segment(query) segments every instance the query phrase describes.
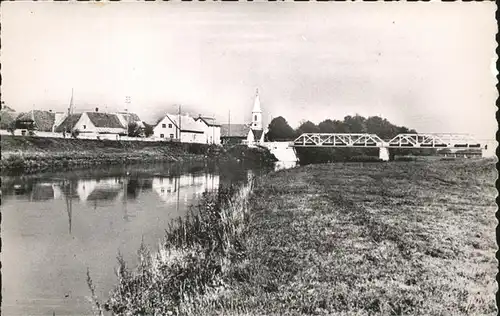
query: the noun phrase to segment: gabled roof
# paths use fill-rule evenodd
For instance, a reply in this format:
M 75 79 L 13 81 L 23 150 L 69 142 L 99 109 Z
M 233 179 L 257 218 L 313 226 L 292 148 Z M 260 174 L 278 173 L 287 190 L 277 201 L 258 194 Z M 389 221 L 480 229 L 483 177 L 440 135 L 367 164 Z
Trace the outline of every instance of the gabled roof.
M 97 128 L 123 128 L 123 126 L 120 122 L 119 118 L 116 114 L 112 114 L 99 112 L 86 112 L 86 113 L 93 125 Z
M 80 113 L 78 114 L 72 114 L 68 116 L 55 128 L 55 132 L 71 131 L 79 121 L 82 114 Z
M 222 124 L 221 127 L 221 137 L 247 137 L 250 130 L 250 124 Z
M 124 126 L 128 125 L 127 124 L 127 120 L 129 123 L 138 122 L 142 122 L 140 118 L 137 114 L 129 112 L 118 112 L 117 115 L 118 119 L 119 117 L 120 123 Z
M 188 132 L 203 133 L 204 131 L 202 127 L 199 122 L 198 122 L 193 118 L 189 116 L 185 115 L 181 115 L 180 118 L 180 126 L 181 132 Z M 179 116 L 177 115 L 167 114 L 166 116 L 178 129 L 179 127 Z
M 221 126 L 220 124 L 216 124 L 215 119 L 211 117 L 204 117 L 200 116 L 195 119 L 196 121 L 200 121 L 200 120 L 206 124 L 208 126 L 220 127 Z
M 55 113 L 47 111 L 37 110 L 32 110 L 21 114 L 17 117 L 16 121 L 34 121 L 35 129 L 39 131 L 51 131 L 55 121 Z

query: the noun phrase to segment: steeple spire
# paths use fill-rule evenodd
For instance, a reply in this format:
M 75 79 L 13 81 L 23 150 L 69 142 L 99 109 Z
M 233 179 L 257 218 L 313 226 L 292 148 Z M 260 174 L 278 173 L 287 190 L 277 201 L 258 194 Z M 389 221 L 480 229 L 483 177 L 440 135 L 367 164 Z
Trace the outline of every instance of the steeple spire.
M 253 113 L 261 113 L 260 101 L 258 87 L 256 90 L 256 94 L 254 102 L 254 106 L 252 112 Z
M 257 88 L 254 102 L 254 106 L 252 112 L 252 122 L 251 126 L 252 130 L 262 130 L 262 112 L 260 104 L 259 93 Z

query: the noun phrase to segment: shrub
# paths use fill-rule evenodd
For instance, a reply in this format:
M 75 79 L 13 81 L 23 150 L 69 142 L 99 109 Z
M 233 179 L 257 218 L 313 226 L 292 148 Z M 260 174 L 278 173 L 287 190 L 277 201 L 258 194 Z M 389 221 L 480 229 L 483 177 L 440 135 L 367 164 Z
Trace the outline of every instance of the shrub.
M 349 159 L 349 161 L 356 162 L 382 162 L 383 160 L 378 157 L 372 156 L 363 156 L 359 155 L 361 156 L 354 156 Z
M 394 160 L 397 161 L 417 161 L 417 157 L 413 156 L 398 156 L 400 157 L 395 157 Z
M 22 156 L 18 155 L 10 155 L 6 160 L 5 165 L 6 169 L 19 170 L 24 170 L 26 166 L 26 164 L 25 160 Z

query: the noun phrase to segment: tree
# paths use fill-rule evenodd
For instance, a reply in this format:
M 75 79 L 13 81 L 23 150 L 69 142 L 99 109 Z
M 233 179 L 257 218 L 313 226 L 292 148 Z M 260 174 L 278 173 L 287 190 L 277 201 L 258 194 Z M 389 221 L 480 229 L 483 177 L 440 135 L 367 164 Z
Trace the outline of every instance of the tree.
M 296 136 L 295 132 L 291 126 L 288 123 L 284 117 L 280 116 L 273 119 L 270 123 L 268 127 L 269 130 L 266 136 L 269 141 L 286 141 L 293 140 Z
M 16 126 L 16 121 L 14 120 L 12 121 L 8 124 L 7 131 L 11 133 L 11 135 L 14 135 L 15 134 Z
M 154 133 L 153 129 L 153 125 L 152 125 L 145 123 L 144 124 L 145 128 L 144 129 L 144 133 L 145 137 L 150 137 Z
M 344 117 L 344 123 L 346 127 L 346 132 L 353 133 L 366 133 L 366 125 L 365 123 L 366 119 L 362 116 L 361 116 L 357 114 L 353 117 L 354 116 L 348 116 Z
M 143 133 L 142 129 L 136 122 L 132 122 L 128 124 L 128 131 L 127 135 L 130 137 L 141 137 L 141 136 Z
M 321 133 L 345 133 L 347 130 L 345 125 L 342 121 L 334 120 L 327 119 L 317 125 Z
M 304 133 L 319 133 L 320 131 L 320 130 L 313 122 L 309 121 L 305 121 L 298 127 L 296 131 L 297 135 L 300 135 Z

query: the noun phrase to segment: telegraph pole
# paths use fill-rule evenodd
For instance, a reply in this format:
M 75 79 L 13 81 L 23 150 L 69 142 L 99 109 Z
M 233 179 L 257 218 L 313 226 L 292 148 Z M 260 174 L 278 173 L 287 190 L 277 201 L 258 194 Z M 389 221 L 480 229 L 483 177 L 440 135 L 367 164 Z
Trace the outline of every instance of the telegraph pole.
M 181 142 L 181 135 L 182 131 L 181 126 L 181 106 L 179 103 L 178 117 L 179 115 L 179 142 Z
M 127 112 L 126 116 L 127 122 L 127 133 L 128 131 L 128 124 L 130 124 L 129 118 L 128 109 L 130 106 L 131 101 L 131 97 L 130 96 L 126 96 L 125 99 L 126 107 L 125 112 Z

